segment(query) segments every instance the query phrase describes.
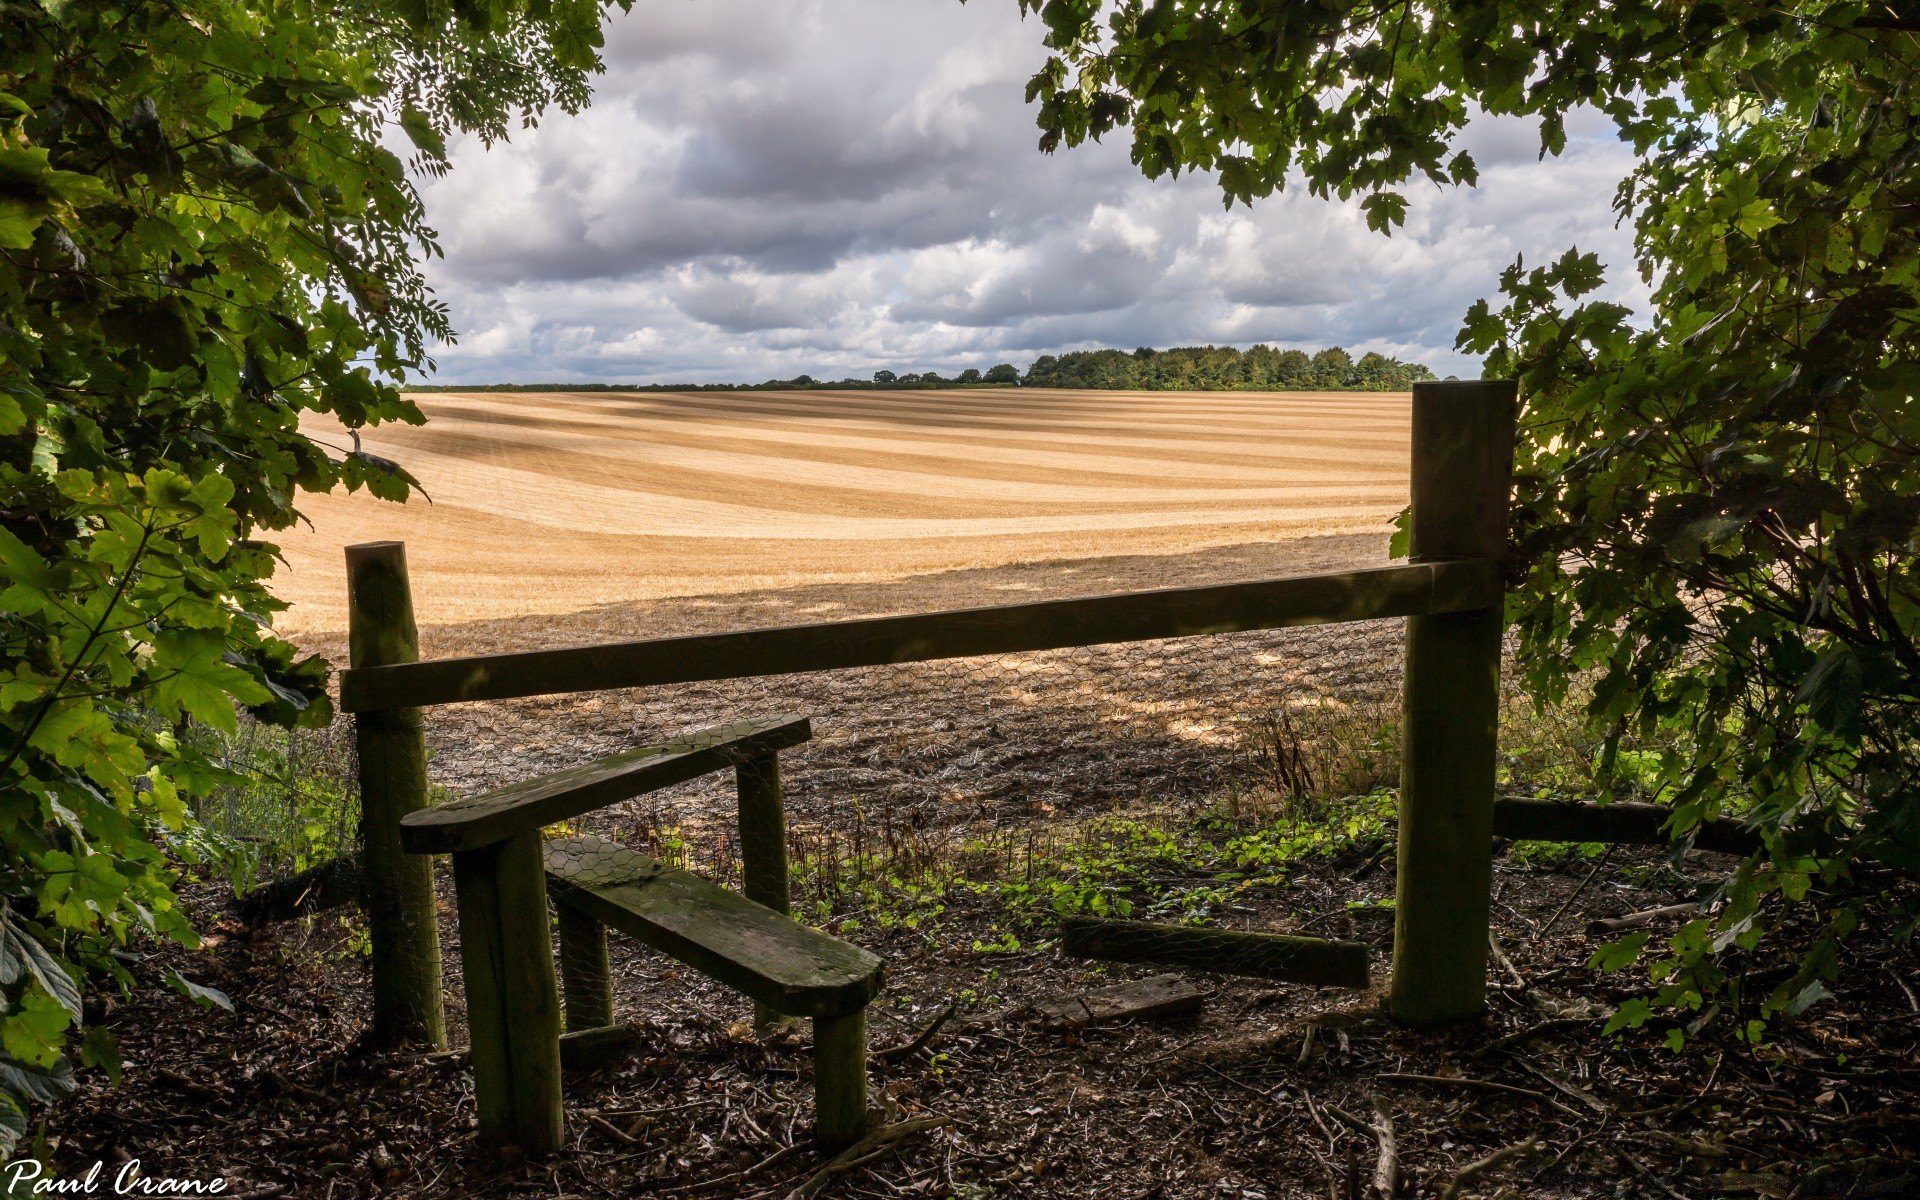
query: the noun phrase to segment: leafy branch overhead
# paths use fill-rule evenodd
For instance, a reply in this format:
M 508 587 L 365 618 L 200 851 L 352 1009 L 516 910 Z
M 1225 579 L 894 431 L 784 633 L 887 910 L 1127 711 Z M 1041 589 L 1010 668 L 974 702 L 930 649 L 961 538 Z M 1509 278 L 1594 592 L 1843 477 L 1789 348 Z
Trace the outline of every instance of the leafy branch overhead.
M 225 776 L 181 734 L 192 723 L 232 730 L 239 707 L 279 724 L 327 721 L 326 668 L 272 633 L 273 533 L 299 521 L 298 493 L 344 486 L 404 500 L 413 482 L 401 467 L 313 433 L 321 416 L 350 432 L 381 421 L 422 419 L 394 384 L 429 370 L 428 346 L 452 333 L 417 264 L 438 250 L 409 171 L 444 172 L 451 135 L 498 140 L 551 105 L 572 112 L 585 104 L 600 41 L 601 0 L 356 0 L 342 5 L 286 0 L 21 0 L 0 5 L 0 676 L 0 1145 L 24 1129 L 26 1105 L 70 1087 L 69 1038 L 85 1061 L 118 1070 L 110 1038 L 82 1021 L 81 986 L 128 977 L 115 951 L 136 932 L 195 940 L 172 894 L 179 861 L 193 862 L 205 840 L 185 837 L 194 802 Z M 176 976 L 183 995 L 210 1004 L 225 998 Z
M 1597 764 L 1602 787 L 1626 786 L 1619 740 L 1631 732 L 1664 748 L 1638 784 L 1671 805 L 1677 846 L 1705 819 L 1739 814 L 1764 835 L 1767 848 L 1722 880 L 1718 916 L 1693 922 L 1662 947 L 1627 942 L 1595 961 L 1618 969 L 1655 952 L 1653 1003 L 1688 1013 L 1691 1030 L 1724 1016 L 1746 1037 L 1816 1001 L 1841 962 L 1859 888 L 1881 869 L 1920 872 L 1920 332 L 1920 86 L 1920 22 L 1890 0 L 1730 0 L 1569 5 L 1528 0 L 1388 0 L 1384 3 L 1023 0 L 1043 22 L 1052 56 L 1030 84 L 1046 150 L 1126 130 L 1145 174 L 1213 170 L 1229 205 L 1302 184 L 1318 196 L 1359 197 L 1371 226 L 1386 233 L 1407 219 L 1410 183 L 1474 184 L 1478 171 L 1459 134 L 1481 112 L 1534 120 L 1543 157 L 1560 153 L 1576 110 L 1602 112 L 1639 157 L 1616 198 L 1653 304 L 1642 314 L 1596 298 L 1608 267 L 1574 248 L 1542 266 L 1517 262 L 1465 317 L 1459 348 L 1485 356 L 1488 376 L 1518 378 L 1525 406 L 1518 477 L 1513 602 L 1522 668 L 1542 704 L 1581 694 L 1608 747 Z M 1790 904 L 1811 905 L 1823 928 L 1792 977 L 1753 992 L 1748 967 Z

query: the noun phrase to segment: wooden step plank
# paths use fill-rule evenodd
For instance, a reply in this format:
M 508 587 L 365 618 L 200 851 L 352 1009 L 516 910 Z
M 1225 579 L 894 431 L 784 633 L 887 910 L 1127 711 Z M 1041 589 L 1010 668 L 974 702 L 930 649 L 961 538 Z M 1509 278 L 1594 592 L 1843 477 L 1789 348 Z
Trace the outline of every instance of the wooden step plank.
M 749 720 L 712 728 L 664 743 L 617 754 L 584 765 L 408 814 L 400 823 L 403 848 L 414 854 L 449 853 L 474 849 L 694 778 L 810 740 L 810 723 L 806 716 L 789 714 Z
M 582 837 L 549 841 L 545 854 L 551 894 L 558 903 L 571 905 L 785 1015 L 831 1018 L 858 1010 L 880 991 L 885 964 L 870 952 L 811 929 L 718 885 L 601 838 Z

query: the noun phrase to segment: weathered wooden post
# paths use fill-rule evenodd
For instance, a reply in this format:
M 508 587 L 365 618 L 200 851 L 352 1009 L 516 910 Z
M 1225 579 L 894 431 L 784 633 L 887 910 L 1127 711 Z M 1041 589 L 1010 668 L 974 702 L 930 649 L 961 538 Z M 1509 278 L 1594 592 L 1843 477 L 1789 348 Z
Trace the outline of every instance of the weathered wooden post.
M 857 1142 L 868 1130 L 866 1028 L 864 1007 L 833 1017 L 817 1017 L 813 1019 L 816 1114 L 815 1138 L 823 1150 L 835 1153 Z
M 743 893 L 749 900 L 784 915 L 789 913 L 789 871 L 782 790 L 777 754 L 769 753 L 739 761 L 735 768 Z M 755 1028 L 763 1031 L 777 1024 L 782 1015 L 768 1004 L 755 1003 Z
M 1492 828 L 1504 606 L 1496 604 L 1476 611 L 1411 617 L 1407 620 L 1395 937 L 1389 1007 L 1396 1020 L 1421 1026 L 1473 1017 L 1484 1011 L 1489 925 Z M 1413 390 L 1410 553 L 1413 561 L 1499 558 L 1506 552 L 1517 390 L 1512 381 L 1417 383 Z
M 540 833 L 536 829 L 453 855 L 461 940 L 461 954 L 478 1122 L 483 1136 L 510 1141 L 533 1154 L 558 1151 L 564 1138 L 559 1041 L 561 1014 L 554 968 Z
M 442 1049 L 446 1043 L 439 946 L 431 858 L 404 854 L 398 837 L 401 817 L 428 804 L 425 738 L 419 708 L 363 711 L 355 715 L 362 815 L 363 895 L 371 942 L 372 1032 L 376 1039 L 422 1042 Z M 415 662 L 420 658 L 403 542 L 378 542 L 347 547 L 350 663 L 353 668 Z

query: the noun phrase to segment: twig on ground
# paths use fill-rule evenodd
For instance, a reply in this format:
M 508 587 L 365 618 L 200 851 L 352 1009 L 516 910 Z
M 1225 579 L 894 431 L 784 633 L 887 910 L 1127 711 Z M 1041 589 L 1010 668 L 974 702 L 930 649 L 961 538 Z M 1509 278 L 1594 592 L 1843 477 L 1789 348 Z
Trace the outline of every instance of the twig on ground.
M 909 1042 L 875 1051 L 872 1057 L 884 1062 L 890 1062 L 896 1059 L 910 1057 L 927 1046 L 955 1011 L 955 1004 L 949 1003 Z
M 1515 1094 L 1538 1100 L 1577 1118 L 1578 1113 L 1562 1104 L 1546 1093 L 1538 1090 L 1489 1080 L 1460 1076 L 1441 1076 L 1406 1073 L 1381 1073 L 1375 1078 L 1383 1081 L 1421 1083 L 1444 1086 L 1453 1086 Z
M 1611 1107 L 1591 1092 L 1529 1063 L 1523 1062 L 1520 1065 L 1552 1086 L 1584 1104 L 1597 1113 L 1604 1116 L 1612 1111 Z
M 777 1163 L 811 1148 L 807 1142 L 799 1142 L 783 1148 L 754 1164 L 742 1170 L 699 1182 L 663 1189 L 652 1194 L 658 1196 L 681 1195 L 705 1190 L 745 1180 Z
M 1586 877 L 1567 898 L 1555 912 L 1546 924 L 1533 935 L 1536 939 L 1550 933 L 1561 917 L 1571 905 L 1585 890 L 1609 860 L 1614 849 L 1614 845 L 1609 845 Z
M 1377 1132 L 1371 1124 L 1330 1102 L 1326 1102 L 1321 1106 L 1340 1123 L 1371 1140 L 1377 1139 Z
M 836 1175 L 856 1167 L 878 1156 L 875 1151 L 917 1133 L 951 1124 L 951 1119 L 943 1115 L 905 1121 L 884 1127 L 867 1135 L 832 1159 L 788 1194 L 787 1200 L 805 1200 L 821 1191 Z
M 1654 1172 L 1632 1155 L 1621 1149 L 1618 1155 L 1630 1165 L 1650 1183 L 1672 1200 L 1690 1200 L 1687 1196 L 1671 1187 Z
M 1547 1033 L 1590 1025 L 1595 1018 L 1551 1018 L 1526 1028 L 1497 1038 L 1470 1052 L 1467 1057 L 1471 1059 L 1481 1059 L 1514 1045 Z
M 622 1130 L 604 1118 L 596 1114 L 588 1114 L 587 1118 L 590 1125 L 601 1130 L 618 1141 L 626 1145 L 639 1145 L 639 1139 Z
M 1458 1172 L 1442 1193 L 1441 1200 L 1455 1200 L 1462 1187 L 1483 1175 L 1507 1163 L 1535 1155 L 1544 1151 L 1546 1144 L 1536 1139 L 1531 1140 L 1504 1147 L 1464 1167 Z
M 1524 990 L 1530 985 L 1502 950 L 1494 933 L 1489 929 L 1488 938 L 1490 952 L 1495 960 L 1512 977 L 1519 988 Z

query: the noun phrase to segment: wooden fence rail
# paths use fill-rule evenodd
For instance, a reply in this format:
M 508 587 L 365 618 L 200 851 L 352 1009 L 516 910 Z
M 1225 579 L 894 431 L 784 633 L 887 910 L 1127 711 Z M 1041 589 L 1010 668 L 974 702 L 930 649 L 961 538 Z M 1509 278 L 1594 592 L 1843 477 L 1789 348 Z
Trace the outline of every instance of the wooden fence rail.
M 341 707 L 349 712 L 426 707 L 449 703 L 756 677 L 1395 617 L 1485 610 L 1499 600 L 1501 584 L 1498 562 L 1490 556 L 1466 561 L 1440 561 L 1223 585 L 1143 591 L 1103 596 L 589 646 L 352 668 L 341 676 Z

